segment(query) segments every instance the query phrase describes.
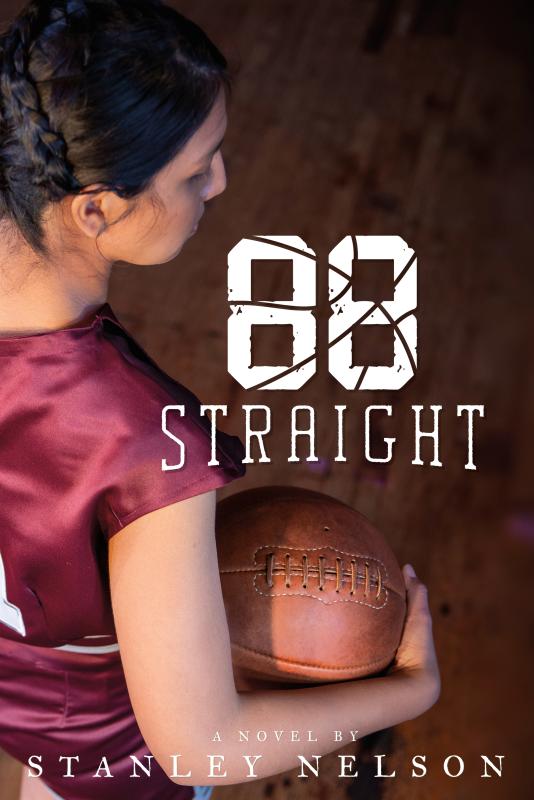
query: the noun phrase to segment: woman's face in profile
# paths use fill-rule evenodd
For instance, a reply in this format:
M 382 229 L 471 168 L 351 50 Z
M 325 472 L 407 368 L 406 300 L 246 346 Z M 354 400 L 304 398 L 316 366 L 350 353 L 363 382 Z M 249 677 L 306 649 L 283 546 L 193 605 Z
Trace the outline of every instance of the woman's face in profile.
M 222 89 L 208 117 L 175 158 L 154 177 L 153 189 L 157 194 L 159 201 L 156 206 L 150 196 L 151 189 L 137 198 L 137 208 L 116 226 L 111 226 L 102 237 L 105 254 L 112 254 L 113 259 L 141 265 L 166 263 L 179 253 L 187 240 L 194 235 L 204 211 L 205 203 L 222 193 L 226 187 L 226 175 L 220 148 L 227 124 L 225 93 Z

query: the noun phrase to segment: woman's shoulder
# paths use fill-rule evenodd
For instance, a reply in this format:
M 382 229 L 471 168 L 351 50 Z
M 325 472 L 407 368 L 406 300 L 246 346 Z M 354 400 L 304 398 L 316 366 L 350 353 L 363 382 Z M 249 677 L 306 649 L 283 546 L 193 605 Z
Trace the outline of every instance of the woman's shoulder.
M 191 390 L 168 375 L 115 317 L 103 320 L 103 339 L 100 344 L 104 352 L 104 369 L 106 376 L 106 396 L 109 406 L 105 413 L 106 423 L 102 431 L 108 438 L 103 444 L 108 456 L 101 476 L 106 487 L 102 528 L 110 535 L 138 516 L 161 506 L 220 486 L 246 473 L 243 463 L 244 449 L 239 438 L 216 429 L 202 411 L 200 400 Z
M 86 323 L 41 334 L 0 339 L 0 359 L 3 381 L 0 391 L 0 399 L 5 410 L 7 400 L 12 400 L 15 408 L 25 400 L 35 408 L 46 405 L 49 411 L 62 414 L 64 408 L 83 410 L 98 404 L 103 419 L 111 414 L 140 412 L 152 403 L 169 402 L 176 398 L 181 402 L 195 405 L 198 401 L 192 391 L 166 373 L 118 318 L 109 304 L 105 302 Z
M 160 407 L 173 403 L 186 405 L 190 410 L 199 409 L 200 401 L 191 389 L 168 374 L 143 347 L 138 340 L 118 318 L 107 303 L 103 308 L 94 327 L 94 350 L 88 350 L 87 362 L 85 366 L 87 381 L 82 381 L 81 389 L 91 391 L 91 381 L 102 402 L 102 415 L 113 414 L 126 415 L 139 421 L 146 417 L 147 413 L 152 414 L 154 406 Z

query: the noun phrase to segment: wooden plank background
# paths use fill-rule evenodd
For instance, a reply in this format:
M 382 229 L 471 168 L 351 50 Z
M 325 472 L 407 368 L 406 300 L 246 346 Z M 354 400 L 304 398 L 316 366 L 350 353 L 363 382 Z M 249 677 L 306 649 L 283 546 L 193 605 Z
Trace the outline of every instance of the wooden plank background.
M 239 0 L 185 0 L 174 5 L 204 27 L 235 63 L 240 63 L 224 151 L 229 177 L 228 191 L 210 207 L 199 232 L 173 263 L 151 267 L 116 267 L 109 299 L 116 313 L 167 372 L 193 389 L 205 402 L 228 403 L 232 409 L 224 429 L 243 435 L 242 403 L 265 403 L 272 407 L 274 428 L 267 440 L 273 463 L 251 465 L 246 478 L 223 493 L 268 483 L 292 484 L 324 491 L 356 506 L 384 530 L 402 562 L 410 560 L 428 585 L 443 681 L 441 701 L 422 718 L 369 738 L 362 744 L 360 777 L 352 781 L 336 781 L 337 756 L 324 756 L 320 780 L 299 781 L 294 772 L 258 783 L 218 788 L 218 800 L 352 797 L 393 800 L 527 797 L 531 639 L 530 584 L 534 530 L 531 409 L 533 400 L 532 231 L 534 141 L 532 103 L 532 3 L 488 3 L 481 0 L 272 0 L 264 4 Z M 419 367 L 416 377 L 400 392 L 346 392 L 327 374 L 325 345 L 328 310 L 325 300 L 327 252 L 346 234 L 401 234 L 419 257 Z M 245 392 L 226 373 L 226 254 L 243 236 L 274 233 L 299 235 L 317 252 L 320 296 L 318 373 L 301 392 Z M 412 404 L 443 404 L 441 468 L 414 467 Z M 316 406 L 320 464 L 289 464 L 289 408 L 298 402 Z M 372 403 L 392 403 L 395 415 L 383 425 L 383 435 L 399 438 L 391 465 L 370 465 L 363 458 L 363 408 Z M 456 403 L 486 404 L 486 419 L 476 423 L 476 472 L 465 472 L 465 422 L 456 419 Z M 347 404 L 347 464 L 332 464 L 336 442 L 332 411 L 334 404 Z M 480 754 L 506 754 L 504 779 L 481 781 Z M 370 755 L 389 752 L 398 778 L 380 782 L 371 778 Z M 450 753 L 459 753 L 467 763 L 463 777 L 445 778 L 440 763 Z M 430 772 L 424 780 L 411 779 L 408 761 L 415 753 L 426 753 Z M 381 292 L 385 284 L 378 272 L 369 276 L 364 291 Z M 273 293 L 286 277 L 275 269 L 267 280 Z M 2 17 L 21 4 L 2 2 Z M 284 349 L 283 333 L 272 345 Z

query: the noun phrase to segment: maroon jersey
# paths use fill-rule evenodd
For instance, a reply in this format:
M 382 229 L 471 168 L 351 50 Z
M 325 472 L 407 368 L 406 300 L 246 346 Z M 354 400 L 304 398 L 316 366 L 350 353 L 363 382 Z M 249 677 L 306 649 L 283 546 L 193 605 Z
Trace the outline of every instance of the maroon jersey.
M 35 645 L 56 647 L 76 643 L 103 645 L 115 641 L 107 572 L 107 542 L 115 533 L 141 515 L 174 502 L 211 490 L 243 474 L 243 449 L 239 439 L 218 431 L 217 466 L 211 466 L 211 422 L 200 414 L 198 398 L 159 369 L 118 320 L 107 302 L 97 312 L 89 325 L 0 341 L 0 636 Z M 166 428 L 183 442 L 183 448 L 162 431 L 162 410 L 169 405 L 184 406 L 184 415 L 172 410 L 166 414 Z M 162 460 L 169 466 L 178 465 L 184 452 L 183 468 L 163 471 Z
M 90 654 L 64 651 L 19 643 L 0 637 L 0 747 L 21 762 L 44 782 L 59 800 L 192 800 L 195 789 L 172 782 L 150 752 L 139 730 L 129 698 L 119 652 Z M 147 768 L 148 774 L 137 766 L 136 759 Z M 72 757 L 70 771 L 65 757 Z
M 218 432 L 216 457 L 220 464 L 211 467 L 211 423 L 200 414 L 198 398 L 159 369 L 118 320 L 106 302 L 87 325 L 41 334 L 0 340 L 0 746 L 24 763 L 33 755 L 42 757 L 43 779 L 60 797 L 77 799 L 130 797 L 144 800 L 191 797 L 194 789 L 174 785 L 152 758 L 152 776 L 132 780 L 132 755 L 142 760 L 149 752 L 138 729 L 128 695 L 113 623 L 107 567 L 107 542 L 114 534 L 141 515 L 174 502 L 205 492 L 244 474 L 240 439 Z M 183 443 L 183 448 L 162 431 L 162 410 L 167 406 L 183 406 L 184 415 L 168 412 L 166 428 Z M 79 755 L 75 779 L 64 777 L 65 765 L 57 760 L 64 755 Z M 102 756 L 106 757 L 114 778 L 93 777 Z M 181 462 L 185 453 L 182 469 L 162 470 L 162 461 L 173 467 Z

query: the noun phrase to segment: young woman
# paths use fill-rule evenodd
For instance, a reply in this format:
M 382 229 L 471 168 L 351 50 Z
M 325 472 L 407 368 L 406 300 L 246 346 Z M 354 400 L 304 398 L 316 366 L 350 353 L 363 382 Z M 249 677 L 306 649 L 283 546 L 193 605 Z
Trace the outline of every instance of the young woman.
M 219 432 L 218 467 L 211 467 L 208 428 L 195 396 L 160 370 L 119 321 L 106 301 L 110 271 L 117 261 L 147 265 L 170 261 L 196 231 L 206 203 L 224 191 L 226 183 L 221 147 L 227 123 L 226 98 L 229 81 L 224 58 L 198 27 L 156 0 L 37 0 L 27 5 L 1 38 L 0 228 L 0 747 L 23 763 L 31 762 L 49 796 L 67 798 L 184 798 L 207 795 L 201 787 L 248 780 L 237 730 L 314 730 L 317 742 L 263 742 L 254 773 L 261 778 L 295 767 L 297 753 L 309 758 L 336 750 L 331 731 L 369 733 L 417 716 L 433 704 L 440 690 L 425 589 L 406 566 L 409 611 L 395 665 L 386 676 L 313 688 L 236 693 L 214 541 L 215 488 L 243 474 L 241 442 Z M 175 445 L 161 435 L 161 410 L 168 404 L 184 404 L 186 413 L 171 424 L 187 449 L 183 470 L 161 470 L 162 459 L 176 463 Z M 207 754 L 224 755 L 224 769 L 209 778 Z M 131 755 L 150 768 L 150 777 L 138 767 L 134 779 Z

